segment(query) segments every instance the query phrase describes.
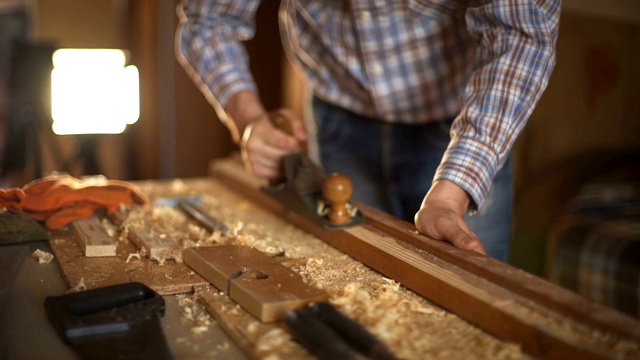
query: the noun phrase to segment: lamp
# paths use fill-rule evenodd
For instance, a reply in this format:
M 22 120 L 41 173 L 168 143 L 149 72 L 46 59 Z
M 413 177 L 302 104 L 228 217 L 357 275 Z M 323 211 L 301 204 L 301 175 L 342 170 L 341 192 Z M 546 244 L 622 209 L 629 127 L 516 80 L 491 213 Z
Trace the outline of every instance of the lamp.
M 116 49 L 58 49 L 53 54 L 53 69 L 51 73 L 51 112 L 53 120 L 52 129 L 56 135 L 79 135 L 80 147 L 79 156 L 83 157 L 85 173 L 99 173 L 96 154 L 96 136 L 90 134 L 118 134 L 123 132 L 125 128 L 138 120 L 140 111 L 139 102 L 139 77 L 137 68 L 132 65 L 126 66 L 126 56 L 124 51 Z
M 138 70 L 134 65 L 125 66 L 125 54 L 122 50 L 112 49 L 59 49 L 54 52 L 53 57 L 54 68 L 51 74 L 53 132 L 59 135 L 80 134 L 115 134 L 122 133 L 128 125 L 135 123 L 139 116 L 139 89 Z

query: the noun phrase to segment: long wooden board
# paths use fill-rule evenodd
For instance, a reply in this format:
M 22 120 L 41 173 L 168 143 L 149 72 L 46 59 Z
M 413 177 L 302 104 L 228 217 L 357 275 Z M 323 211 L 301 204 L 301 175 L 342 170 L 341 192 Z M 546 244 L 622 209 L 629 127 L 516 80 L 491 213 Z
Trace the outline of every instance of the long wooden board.
M 195 293 L 197 299 L 213 317 L 216 321 L 233 340 L 242 351 L 252 359 L 264 359 L 270 357 L 284 359 L 316 359 L 299 345 L 294 342 L 286 342 L 277 346 L 277 351 L 271 346 L 260 346 L 262 341 L 269 337 L 269 334 L 277 334 L 287 332 L 286 325 L 282 322 L 263 323 L 247 312 L 238 309 L 238 304 L 224 294 L 211 287 L 197 287 Z
M 525 351 L 537 357 L 568 358 L 604 358 L 620 356 L 616 352 L 620 344 L 637 344 L 640 340 L 640 322 L 613 310 L 591 302 L 544 280 L 487 257 L 455 248 L 447 244 L 419 235 L 412 225 L 357 203 L 366 218 L 366 224 L 341 231 L 327 231 L 293 212 L 259 189 L 262 183 L 246 173 L 239 162 L 233 159 L 225 159 L 213 163 L 214 177 L 275 213 L 383 274 L 396 280 L 421 295 L 496 336 L 503 339 L 520 343 Z

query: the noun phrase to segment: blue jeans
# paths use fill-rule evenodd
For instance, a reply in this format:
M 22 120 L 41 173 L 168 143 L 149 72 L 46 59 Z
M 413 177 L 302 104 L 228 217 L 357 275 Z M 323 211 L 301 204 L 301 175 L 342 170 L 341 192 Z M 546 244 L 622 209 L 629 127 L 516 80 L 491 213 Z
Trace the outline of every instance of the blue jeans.
M 452 119 L 421 125 L 390 124 L 353 113 L 326 103 L 314 97 L 312 101 L 314 120 L 316 124 L 319 156 L 323 170 L 327 173 L 339 172 L 349 176 L 354 184 L 353 198 L 378 208 L 412 223 L 424 197 L 432 184 L 433 177 L 450 139 L 449 131 Z M 478 235 L 490 256 L 502 261 L 508 260 L 511 233 L 512 201 L 512 174 L 511 157 L 496 174 L 491 190 L 482 206 L 474 216 L 465 215 L 465 220 L 472 230 Z

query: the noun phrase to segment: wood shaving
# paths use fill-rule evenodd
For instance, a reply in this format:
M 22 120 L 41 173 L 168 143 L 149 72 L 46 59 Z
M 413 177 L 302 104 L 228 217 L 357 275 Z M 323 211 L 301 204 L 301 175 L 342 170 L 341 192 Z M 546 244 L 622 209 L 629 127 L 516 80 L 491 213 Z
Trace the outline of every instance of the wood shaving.
M 106 232 L 108 236 L 113 237 L 117 236 L 118 231 L 117 227 L 110 221 L 106 218 L 101 218 L 101 223 Z
M 176 297 L 178 304 L 182 308 L 181 323 L 187 323 L 191 324 L 190 332 L 196 336 L 200 336 L 204 333 L 208 331 L 213 322 L 211 317 L 198 302 L 194 301 L 193 295 L 189 294 L 184 294 L 182 295 L 177 295 Z
M 78 283 L 72 288 L 67 292 L 72 293 L 88 290 L 87 289 L 87 287 L 85 283 L 84 277 L 82 277 Z
M 138 258 L 136 259 L 141 260 L 141 255 L 140 251 L 139 251 L 135 253 L 131 253 L 128 255 L 126 260 L 125 263 L 129 263 L 132 258 Z
M 36 259 L 37 259 L 39 264 L 49 264 L 54 258 L 53 254 L 50 253 L 39 249 L 36 249 L 30 256 Z
M 282 346 L 289 341 L 291 337 L 289 333 L 280 328 L 275 328 L 268 332 L 260 338 L 256 346 L 258 351 L 269 351 L 276 350 Z

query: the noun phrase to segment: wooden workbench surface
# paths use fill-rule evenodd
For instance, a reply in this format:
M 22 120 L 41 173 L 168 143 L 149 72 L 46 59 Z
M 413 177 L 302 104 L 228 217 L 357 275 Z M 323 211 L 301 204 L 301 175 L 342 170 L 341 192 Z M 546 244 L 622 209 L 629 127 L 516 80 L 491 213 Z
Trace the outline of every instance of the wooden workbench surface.
M 287 260 L 285 264 L 300 274 L 307 283 L 327 291 L 330 295 L 330 301 L 347 315 L 355 319 L 381 338 L 401 358 L 420 358 L 426 356 L 449 359 L 528 358 L 520 350 L 517 344 L 500 341 L 403 287 L 398 283 L 381 275 L 315 237 L 255 204 L 251 198 L 245 197 L 212 178 L 177 180 L 162 182 L 141 182 L 136 184 L 152 198 L 171 196 L 203 196 L 202 209 L 227 224 L 230 230 L 229 236 L 215 239 L 208 238 L 200 240 L 206 243 L 248 245 L 268 254 L 285 253 Z M 283 352 L 301 353 L 297 346 L 286 332 L 273 331 L 257 341 L 257 347 L 269 350 L 260 352 L 260 357 Z M 178 209 L 166 208 L 158 216 L 163 217 L 166 226 L 176 226 L 176 232 L 182 231 L 185 218 Z M 189 241 L 196 241 L 191 233 Z M 246 327 L 257 326 L 257 321 L 253 326 L 250 322 Z
M 503 341 L 497 338 L 379 273 L 255 203 L 251 198 L 232 190 L 217 179 L 206 178 L 144 181 L 135 184 L 152 199 L 171 197 L 202 196 L 201 206 L 206 212 L 227 224 L 230 230 L 227 236 L 207 233 L 177 208 L 156 206 L 153 211 L 154 220 L 184 247 L 223 244 L 246 245 L 272 255 L 284 252 L 285 257 L 282 263 L 301 275 L 308 284 L 327 291 L 333 304 L 348 316 L 356 320 L 384 341 L 399 358 L 468 359 L 524 359 L 529 358 L 517 343 Z M 239 346 L 249 357 L 298 358 L 310 358 L 309 354 L 292 340 L 285 327 L 277 325 L 268 327 L 243 313 L 242 309 L 230 302 L 222 305 L 232 315 L 238 315 L 234 329 L 246 337 L 253 337 L 249 344 L 236 344 L 221 332 L 221 328 L 194 299 L 198 296 L 191 293 L 195 288 L 207 297 L 217 291 L 204 285 L 188 271 L 182 272 L 184 264 L 171 260 L 161 264 L 128 256 L 133 250 L 128 243 L 118 243 L 119 251 L 116 268 L 103 266 L 92 277 L 87 272 L 93 262 L 97 263 L 104 260 L 86 258 L 80 261 L 88 261 L 83 271 L 73 264 L 81 249 L 71 238 L 70 232 L 64 231 L 52 235 L 51 244 L 62 258 L 64 284 L 58 284 L 56 289 L 74 287 L 82 278 L 88 288 L 143 279 L 135 273 L 144 273 L 152 284 L 165 291 L 165 298 L 169 299 L 167 316 L 164 321 L 165 333 L 177 358 L 199 357 L 217 359 L 239 357 Z M 611 356 L 620 358 L 638 353 L 638 343 L 620 342 Z M 28 258 L 30 268 L 39 266 Z M 58 295 L 62 292 L 49 291 L 46 295 Z M 188 337 L 175 335 L 187 331 Z
M 174 239 L 179 239 L 185 247 L 201 244 L 230 244 L 251 246 L 267 254 L 285 253 L 286 259 L 283 263 L 301 275 L 308 284 L 326 290 L 330 295 L 330 301 L 347 315 L 355 319 L 380 338 L 401 358 L 420 358 L 426 356 L 446 359 L 527 358 L 517 344 L 501 341 L 406 289 L 394 280 L 385 277 L 306 232 L 278 217 L 212 178 L 199 178 L 135 182 L 139 189 L 149 196 L 152 201 L 160 198 L 202 196 L 201 208 L 228 225 L 230 231 L 227 237 L 208 234 L 176 207 L 154 207 L 153 216 Z M 118 281 L 141 280 L 137 273 L 160 274 L 148 278 L 166 288 L 162 280 L 173 280 L 166 268 L 184 265 L 171 261 L 161 264 L 129 257 L 132 245 L 119 243 L 119 258 L 110 260 L 83 258 L 79 247 L 70 237 L 72 233 L 63 231 L 53 235 L 51 241 L 56 255 L 61 255 L 68 287 L 76 286 L 82 278 L 87 288 L 100 287 Z M 280 325 L 266 330 L 261 338 L 256 338 L 251 356 L 263 357 L 281 354 L 310 357 Z M 204 339 L 211 335 L 211 328 L 219 328 L 211 318 L 211 323 L 199 325 L 197 330 Z M 261 324 L 255 319 L 245 322 L 246 329 L 260 328 Z M 193 294 L 178 295 L 192 306 L 197 306 L 192 300 Z M 111 266 L 90 266 L 109 261 Z M 224 351 L 218 350 L 217 356 L 224 359 Z M 234 312 L 244 312 L 240 307 L 233 307 Z M 86 269 L 79 269 L 77 262 L 82 262 Z M 237 347 L 232 343 L 229 348 Z

